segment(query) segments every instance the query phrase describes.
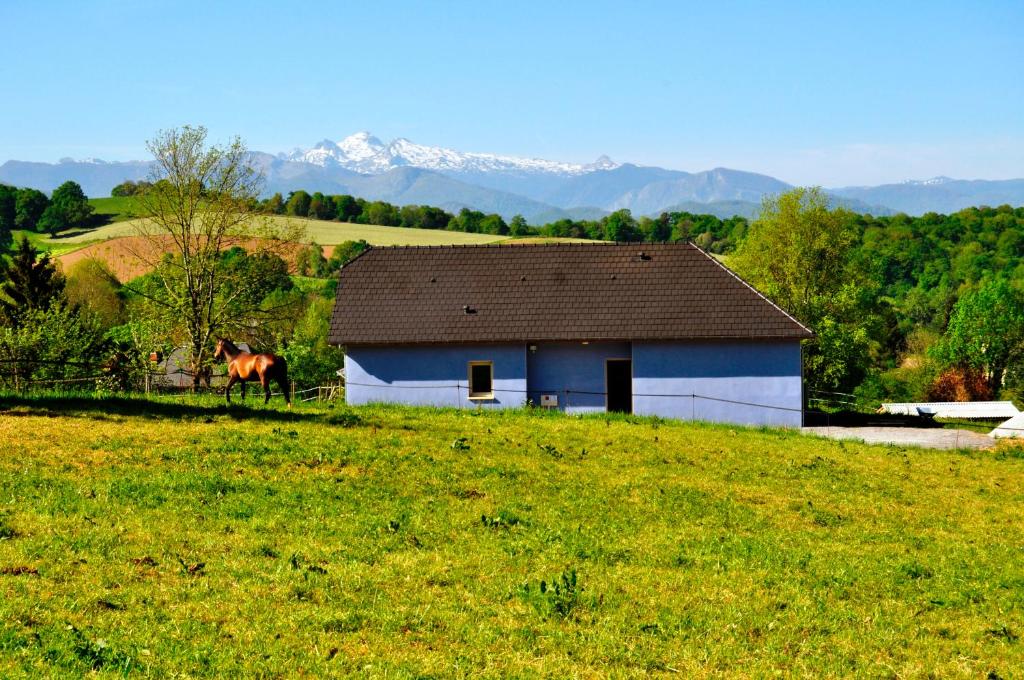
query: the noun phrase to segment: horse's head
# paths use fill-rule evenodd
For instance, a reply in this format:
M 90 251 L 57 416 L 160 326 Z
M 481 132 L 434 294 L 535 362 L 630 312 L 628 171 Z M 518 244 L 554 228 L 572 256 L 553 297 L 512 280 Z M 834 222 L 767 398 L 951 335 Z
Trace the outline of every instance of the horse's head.
M 215 360 L 219 360 L 225 357 L 225 353 L 226 343 L 230 342 L 222 338 L 218 340 L 213 356 Z

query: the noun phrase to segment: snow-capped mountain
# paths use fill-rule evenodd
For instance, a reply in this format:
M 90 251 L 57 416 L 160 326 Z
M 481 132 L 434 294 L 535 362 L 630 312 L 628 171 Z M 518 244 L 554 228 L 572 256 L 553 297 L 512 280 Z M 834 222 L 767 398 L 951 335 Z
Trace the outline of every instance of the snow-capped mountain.
M 336 142 L 324 140 L 307 150 L 298 149 L 281 157 L 289 161 L 309 163 L 324 167 L 338 166 L 365 174 L 380 174 L 398 167 L 414 167 L 449 173 L 506 173 L 549 174 L 563 176 L 574 176 L 597 170 L 609 170 L 620 166 L 606 156 L 602 156 L 591 164 L 578 164 L 532 158 L 525 158 L 484 153 L 462 152 L 447 148 L 422 145 L 401 137 L 386 143 L 368 132 L 359 132 Z
M 447 148 L 421 145 L 402 137 L 386 143 L 365 131 L 335 141 L 325 140 L 308 149 L 273 155 L 253 150 L 249 156 L 264 176 L 264 194 L 302 189 L 332 194 L 346 194 L 403 205 L 432 205 L 455 211 L 465 207 L 502 214 L 507 220 L 518 213 L 537 224 L 568 217 L 589 219 L 624 207 L 639 215 L 656 215 L 665 210 L 705 211 L 723 216 L 735 214 L 756 215 L 762 197 L 790 189 L 790 184 L 768 176 L 724 168 L 692 172 L 614 162 L 603 155 L 590 165 L 484 153 L 462 152 Z M 939 177 L 872 187 L 845 187 L 828 190 L 837 202 L 859 212 L 874 214 L 952 212 L 971 205 L 1024 205 L 1024 180 L 970 181 Z M 51 191 L 68 179 L 79 183 L 88 196 L 106 196 L 120 181 L 146 179 L 150 169 L 149 161 L 105 162 L 94 158 L 77 161 L 65 158 L 57 163 L 8 161 L 0 165 L 0 182 Z
M 955 181 L 951 178 L 944 176 L 937 176 L 932 178 L 923 180 L 905 180 L 902 184 L 918 186 L 930 186 L 944 184 Z

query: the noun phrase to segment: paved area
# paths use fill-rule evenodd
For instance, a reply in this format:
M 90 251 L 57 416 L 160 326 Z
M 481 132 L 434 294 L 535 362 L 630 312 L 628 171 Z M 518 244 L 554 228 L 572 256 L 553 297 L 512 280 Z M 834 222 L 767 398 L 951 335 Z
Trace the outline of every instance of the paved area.
M 890 427 L 869 426 L 861 427 L 831 427 L 817 426 L 801 428 L 803 432 L 838 439 L 859 439 L 868 443 L 918 446 L 928 448 L 946 449 L 965 448 L 981 449 L 995 446 L 995 441 L 987 435 L 965 430 L 936 428 Z

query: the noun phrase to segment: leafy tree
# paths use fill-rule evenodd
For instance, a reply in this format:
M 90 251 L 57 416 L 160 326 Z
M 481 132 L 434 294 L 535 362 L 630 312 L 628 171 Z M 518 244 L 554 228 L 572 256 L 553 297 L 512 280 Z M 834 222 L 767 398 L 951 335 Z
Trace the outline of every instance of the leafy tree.
M 628 209 L 624 209 L 612 213 L 604 219 L 604 239 L 617 242 L 626 242 L 639 240 L 640 236 L 639 227 Z
M 123 324 L 126 320 L 124 300 L 120 292 L 121 284 L 101 259 L 87 258 L 76 263 L 67 272 L 65 293 L 69 303 L 94 315 L 103 329 L 107 329 Z
M 422 210 L 421 206 L 415 205 L 404 205 L 399 210 L 400 226 L 410 228 L 421 228 L 422 224 Z
M 440 208 L 429 206 L 420 206 L 421 222 L 419 226 L 425 229 L 446 229 L 453 217 L 452 214 Z
M 662 213 L 657 219 L 641 218 L 640 225 L 640 230 L 644 240 L 655 242 L 667 242 L 672 240 L 673 227 L 670 217 L 667 213 Z
M 11 232 L 15 227 L 15 210 L 17 191 L 14 187 L 2 184 L 0 184 L 0 253 L 6 252 L 9 248 L 12 242 L 12 237 Z
M 299 250 L 295 259 L 297 273 L 302 276 L 322 277 L 327 275 L 329 271 L 328 259 L 323 256 L 323 248 L 314 241 L 307 246 Z
M 519 214 L 514 215 L 509 224 L 509 235 L 516 237 L 528 236 L 531 232 L 530 228 L 525 218 Z
M 145 190 L 150 184 L 144 181 L 136 182 L 131 180 L 128 180 L 115 186 L 111 191 L 111 197 L 126 197 L 133 196 Z
M 207 145 L 205 127 L 186 127 L 161 132 L 147 144 L 155 159 L 151 176 L 153 187 L 138 197 L 142 217 L 137 230 L 144 245 L 133 254 L 154 268 L 147 280 L 154 285 L 130 285 L 133 292 L 146 298 L 154 313 L 179 332 L 189 347 L 192 372 L 198 376 L 209 362 L 213 339 L 219 334 L 267 323 L 273 311 L 260 306 L 267 284 L 281 282 L 280 254 L 287 250 L 288 243 L 301 239 L 301 228 L 285 234 L 281 227 L 260 219 L 253 211 L 262 181 L 241 139 L 235 138 L 227 146 Z M 240 267 L 220 253 L 244 242 L 249 246 L 252 262 Z
M 759 218 L 752 224 L 732 263 L 737 271 L 768 296 L 816 331 L 819 337 L 807 343 L 805 355 L 809 383 L 815 388 L 851 390 L 863 379 L 870 361 L 871 337 L 868 283 L 857 268 L 855 254 L 858 232 L 852 213 L 843 208 L 829 208 L 826 194 L 818 188 L 798 188 L 777 196 L 765 198 Z
M 943 340 L 934 349 L 935 356 L 947 366 L 981 369 L 987 377 L 990 390 L 995 395 L 1002 388 L 1004 376 L 1009 368 L 1024 361 L 1024 296 L 1003 277 L 986 282 L 977 290 L 963 295 L 953 309 Z
M 18 189 L 16 197 L 15 210 L 15 225 L 17 229 L 32 231 L 36 231 L 38 220 L 46 209 L 49 202 L 45 194 L 40 191 L 29 188 Z
M 480 221 L 480 229 L 482 233 L 501 235 L 507 235 L 509 231 L 507 223 L 502 219 L 500 215 L 494 214 L 490 214 Z
M 47 207 L 39 219 L 37 226 L 38 230 L 54 234 L 63 229 L 85 226 L 89 221 L 93 212 L 93 208 L 81 188 L 76 182 L 68 181 L 59 186 L 53 193 Z
M 52 304 L 63 301 L 65 281 L 48 254 L 40 254 L 23 235 L 19 241 L 10 262 L 0 274 L 4 274 L 6 279 L 0 287 L 0 323 L 16 328 L 21 325 L 26 316 L 33 311 L 49 309 Z
M 362 207 L 352 195 L 340 195 L 331 197 L 335 205 L 335 218 L 343 222 L 355 222 L 362 211 Z
M 311 196 L 306 192 L 302 190 L 298 190 L 290 193 L 286 206 L 286 213 L 291 216 L 306 217 L 309 215 L 309 210 L 311 202 Z
M 328 263 L 329 270 L 336 273 L 342 266 L 369 248 L 369 244 L 363 239 L 358 241 L 348 241 L 335 245 Z
M 330 220 L 334 218 L 335 214 L 335 209 L 333 200 L 324 196 L 321 192 L 315 192 L 311 198 L 309 210 L 309 216 L 321 220 Z
M 384 201 L 374 201 L 366 205 L 361 217 L 360 222 L 367 224 L 387 226 L 398 226 L 401 220 L 398 209 L 394 206 Z
M 277 192 L 265 201 L 263 205 L 263 212 L 270 214 L 284 214 L 285 210 L 285 204 L 281 193 Z
M 829 208 L 827 197 L 820 188 L 798 188 L 777 196 L 766 198 L 759 217 L 751 226 L 747 236 L 733 261 L 735 268 L 784 308 L 803 319 L 816 319 L 829 312 L 832 301 L 851 279 L 851 266 L 853 250 L 858 240 L 858 232 L 851 212 L 843 208 Z
M 457 216 L 450 221 L 448 228 L 456 231 L 460 231 L 468 233 L 480 233 L 482 230 L 482 224 L 486 216 L 483 212 L 469 209 L 470 208 L 462 208 Z
M 0 382 L 9 382 L 18 388 L 24 380 L 61 380 L 95 375 L 101 370 L 108 348 L 103 331 L 93 316 L 81 314 L 76 307 L 66 305 L 62 299 L 53 298 L 48 306 L 33 306 L 23 311 L 16 326 L 0 326 L 0 357 L 10 363 L 6 371 L 0 372 Z
M 328 344 L 330 321 L 334 301 L 320 297 L 312 300 L 296 326 L 291 341 L 279 352 L 288 360 L 289 376 L 300 387 L 309 387 L 338 382 L 336 371 L 344 366 L 344 354 L 341 349 Z

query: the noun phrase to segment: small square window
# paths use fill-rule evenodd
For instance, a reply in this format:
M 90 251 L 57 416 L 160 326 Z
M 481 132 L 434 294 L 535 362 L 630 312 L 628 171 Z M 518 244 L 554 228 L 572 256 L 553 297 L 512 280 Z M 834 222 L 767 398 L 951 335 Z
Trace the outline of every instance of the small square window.
M 493 362 L 487 361 L 473 361 L 469 363 L 469 397 L 478 399 L 493 398 Z

